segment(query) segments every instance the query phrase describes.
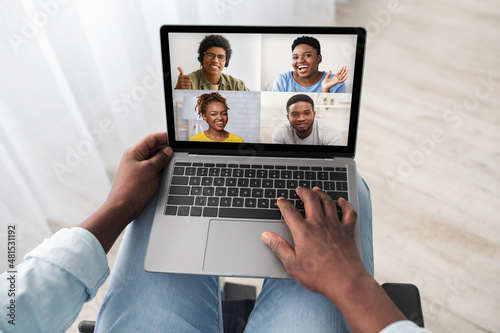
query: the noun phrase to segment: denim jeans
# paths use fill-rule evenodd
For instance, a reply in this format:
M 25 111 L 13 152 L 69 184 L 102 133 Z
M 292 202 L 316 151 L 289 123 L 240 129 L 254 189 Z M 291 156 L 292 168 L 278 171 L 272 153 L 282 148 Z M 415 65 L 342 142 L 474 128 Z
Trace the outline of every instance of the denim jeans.
M 223 332 L 219 277 L 215 276 L 151 273 L 144 270 L 143 264 L 155 209 L 157 196 L 144 209 L 139 218 L 130 224 L 124 235 L 111 278 L 97 321 L 96 332 Z M 331 302 L 322 295 L 308 291 L 292 279 L 266 279 L 244 332 L 343 332 L 349 330 L 341 314 Z M 359 174 L 357 176 L 360 217 L 364 264 L 369 273 L 373 275 L 373 259 L 371 205 L 369 188 Z

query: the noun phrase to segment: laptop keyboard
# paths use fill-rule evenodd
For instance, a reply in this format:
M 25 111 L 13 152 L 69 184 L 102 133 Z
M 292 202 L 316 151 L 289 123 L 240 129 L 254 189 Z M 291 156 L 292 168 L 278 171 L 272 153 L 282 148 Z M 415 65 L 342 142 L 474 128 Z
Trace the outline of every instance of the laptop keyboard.
M 213 163 L 195 163 L 179 161 L 175 163 L 165 213 L 166 215 L 256 219 L 281 219 L 281 213 L 277 205 L 277 198 L 284 197 L 290 200 L 304 215 L 304 207 L 303 203 L 295 192 L 296 187 L 300 186 L 311 188 L 318 186 L 329 195 L 336 202 L 341 196 L 348 201 L 347 180 L 347 169 L 343 167 L 320 167 L 298 166 Z M 336 207 L 341 218 L 340 208 Z

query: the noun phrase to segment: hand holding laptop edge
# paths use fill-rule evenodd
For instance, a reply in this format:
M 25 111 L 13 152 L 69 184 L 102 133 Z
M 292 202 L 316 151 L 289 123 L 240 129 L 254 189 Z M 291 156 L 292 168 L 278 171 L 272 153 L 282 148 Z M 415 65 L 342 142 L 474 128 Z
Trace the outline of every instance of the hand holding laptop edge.
M 292 248 L 288 242 L 278 235 L 271 232 L 263 232 L 262 238 L 281 261 L 289 274 L 298 282 L 308 290 L 322 294 L 335 304 L 346 319 L 353 332 L 378 332 L 392 323 L 406 319 L 380 286 L 366 270 L 361 259 L 354 240 L 354 231 L 357 215 L 351 204 L 342 198 L 337 201 L 343 213 L 342 221 L 338 220 L 335 202 L 327 194 L 316 187 L 311 190 L 303 187 L 298 187 L 296 191 L 304 203 L 306 214 L 305 218 L 286 198 L 278 198 L 278 205 L 291 232 L 296 248 Z
M 133 220 L 138 217 L 155 192 L 158 185 L 160 171 L 168 162 L 173 154 L 172 148 L 167 145 L 167 132 L 148 135 L 124 153 L 118 169 L 117 176 L 105 203 L 93 214 L 78 226 L 88 230 L 97 238 L 107 253 L 124 228 Z

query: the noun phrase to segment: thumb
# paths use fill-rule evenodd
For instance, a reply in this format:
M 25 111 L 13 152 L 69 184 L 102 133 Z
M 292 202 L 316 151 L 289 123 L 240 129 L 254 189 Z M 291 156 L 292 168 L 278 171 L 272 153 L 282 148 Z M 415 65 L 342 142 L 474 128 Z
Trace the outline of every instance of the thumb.
M 168 146 L 164 148 L 155 153 L 149 160 L 155 167 L 159 170 L 165 166 L 173 155 L 173 149 L 169 146 Z
M 184 75 L 184 72 L 182 68 L 180 67 L 176 68 L 179 70 L 180 74 L 180 75 Z
M 262 240 L 263 239 L 273 252 L 280 260 L 284 265 L 286 269 L 288 264 L 289 265 L 295 256 L 295 252 L 288 242 L 280 236 L 272 232 L 266 231 L 261 236 Z
M 331 69 L 330 72 L 329 70 L 325 78 L 328 78 L 329 79 L 332 74 L 332 73 Z

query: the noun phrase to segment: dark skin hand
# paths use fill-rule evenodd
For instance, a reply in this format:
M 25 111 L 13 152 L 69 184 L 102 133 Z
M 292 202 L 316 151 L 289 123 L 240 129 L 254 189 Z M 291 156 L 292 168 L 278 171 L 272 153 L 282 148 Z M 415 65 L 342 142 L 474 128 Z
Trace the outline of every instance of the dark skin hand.
M 168 162 L 173 154 L 172 148 L 167 145 L 167 133 L 155 133 L 147 136 L 134 146 L 125 151 L 119 166 L 116 179 L 104 204 L 93 214 L 78 226 L 88 230 L 98 239 L 107 254 L 113 244 L 125 227 L 133 220 L 139 216 L 145 206 L 155 193 L 158 183 L 160 171 Z
M 394 322 L 406 319 L 380 286 L 369 274 L 364 267 L 354 240 L 354 231 L 357 215 L 351 204 L 342 198 L 337 201 L 343 213 L 343 219 L 339 221 L 335 203 L 327 194 L 316 187 L 312 190 L 300 186 L 296 191 L 304 203 L 306 214 L 305 219 L 301 214 L 286 198 L 278 198 L 278 205 L 291 231 L 296 248 L 292 248 L 288 242 L 280 236 L 271 232 L 263 232 L 262 238 L 281 261 L 289 274 L 308 290 L 325 295 L 330 301 L 336 305 L 346 319 L 353 332 L 378 332 L 390 324 Z

